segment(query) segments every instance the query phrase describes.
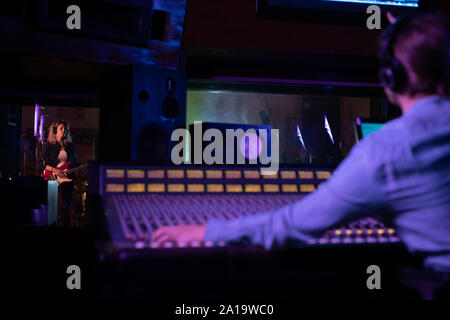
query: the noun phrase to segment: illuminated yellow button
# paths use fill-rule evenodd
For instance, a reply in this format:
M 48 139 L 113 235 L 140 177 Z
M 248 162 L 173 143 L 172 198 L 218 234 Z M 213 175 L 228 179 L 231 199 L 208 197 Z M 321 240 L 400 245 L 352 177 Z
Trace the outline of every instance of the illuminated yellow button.
M 125 170 L 119 169 L 106 169 L 106 177 L 109 178 L 124 178 L 125 174 Z
M 183 184 L 168 184 L 167 187 L 168 192 L 184 192 L 185 190 L 185 185 Z
M 246 184 L 245 187 L 245 192 L 248 193 L 257 193 L 261 192 L 261 185 L 257 184 Z
M 207 184 L 207 192 L 224 192 L 224 186 L 221 184 Z
M 346 235 L 350 235 L 349 236 L 353 234 L 353 231 L 350 229 L 346 229 Z
M 167 177 L 170 179 L 180 179 L 184 178 L 184 170 L 167 170 Z
M 383 235 L 385 232 L 385 230 L 381 229 L 377 229 L 377 233 L 380 235 Z
M 150 179 L 163 179 L 164 177 L 164 170 L 148 170 L 147 173 L 147 177 Z
M 395 229 L 390 228 L 389 227 L 388 232 L 390 235 L 394 235 L 396 233 Z
M 205 190 L 205 188 L 203 184 L 188 184 L 187 187 L 187 191 L 190 192 L 204 192 Z
M 280 172 L 281 176 L 281 179 L 296 179 L 296 172 L 294 171 L 282 171 Z
M 209 179 L 222 179 L 223 177 L 223 172 L 220 170 L 206 170 L 206 178 Z
M 165 184 L 161 183 L 150 183 L 149 185 L 148 183 L 147 190 L 149 192 L 165 192 Z
M 143 183 L 134 183 L 132 184 L 128 184 L 127 187 L 127 192 L 145 192 L 145 184 Z
M 129 169 L 131 170 L 127 170 L 127 177 L 130 178 L 145 178 L 145 171 L 143 170 L 139 170 Z M 144 188 L 145 190 L 145 187 Z
M 283 184 L 282 187 L 282 192 L 298 192 L 297 185 L 293 184 Z
M 227 184 L 226 187 L 226 191 L 229 192 L 234 193 L 238 193 L 243 192 L 243 190 L 242 185 L 238 184 Z
M 368 235 L 373 235 L 374 233 L 375 232 L 371 229 L 369 229 L 366 231 Z
M 280 192 L 280 189 L 278 184 L 264 184 L 263 187 L 264 192 L 270 193 L 271 192 Z
M 122 184 L 118 184 L 108 183 L 106 186 L 106 192 L 124 192 L 125 190 L 125 186 Z
M 358 235 L 362 235 L 364 233 L 361 229 L 357 229 L 356 232 Z
M 312 184 L 301 184 L 300 187 L 300 192 L 311 192 L 315 191 L 315 186 Z
M 331 172 L 329 171 L 316 171 L 316 178 L 321 180 L 325 180 L 330 178 L 331 174 Z
M 340 230 L 338 229 L 336 230 L 335 231 L 335 235 L 339 236 L 343 234 L 344 233 Z
M 225 173 L 225 177 L 228 179 L 241 179 L 242 175 L 241 176 L 241 171 L 235 170 L 226 170 Z
M 247 179 L 258 179 L 260 178 L 260 174 L 259 171 L 255 170 L 244 170 L 244 177 Z
M 312 171 L 298 171 L 299 180 L 300 179 L 314 179 L 314 175 Z
M 203 179 L 204 177 L 204 175 L 203 170 L 186 170 L 187 178 L 192 179 Z

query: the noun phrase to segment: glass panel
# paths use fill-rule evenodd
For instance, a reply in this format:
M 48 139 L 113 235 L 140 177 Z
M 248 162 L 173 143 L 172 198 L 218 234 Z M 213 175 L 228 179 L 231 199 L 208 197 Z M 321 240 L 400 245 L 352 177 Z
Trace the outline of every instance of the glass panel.
M 356 142 L 353 122 L 357 117 L 366 118 L 375 117 L 380 118 L 386 113 L 384 99 L 376 97 L 368 97 L 328 96 L 255 92 L 248 92 L 233 90 L 209 90 L 193 89 L 187 91 L 187 127 L 195 121 L 259 125 L 269 125 L 274 129 L 279 129 L 280 157 L 280 163 L 331 164 L 336 165 L 345 157 Z M 355 92 L 359 92 L 362 88 L 355 88 Z

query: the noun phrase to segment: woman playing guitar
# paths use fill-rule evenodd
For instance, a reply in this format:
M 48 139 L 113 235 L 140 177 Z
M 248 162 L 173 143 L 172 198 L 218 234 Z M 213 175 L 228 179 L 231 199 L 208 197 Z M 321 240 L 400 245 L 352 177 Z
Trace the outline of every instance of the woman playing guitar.
M 74 182 L 66 176 L 65 169 L 72 167 L 77 166 L 77 155 L 71 137 L 69 124 L 63 120 L 58 120 L 52 124 L 49 128 L 47 143 L 44 144 L 42 158 L 45 171 L 44 176 L 47 180 L 52 176 L 60 179 L 57 180 L 65 180 L 68 181 L 60 184 L 59 192 L 61 196 L 62 208 L 60 211 L 60 222 L 65 225 L 70 224 L 70 211 Z

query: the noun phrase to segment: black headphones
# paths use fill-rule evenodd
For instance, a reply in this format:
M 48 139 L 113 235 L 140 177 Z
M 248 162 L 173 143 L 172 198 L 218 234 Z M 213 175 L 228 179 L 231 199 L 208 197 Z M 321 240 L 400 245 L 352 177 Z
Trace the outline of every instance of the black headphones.
M 393 47 L 399 33 L 403 26 L 411 19 L 411 15 L 397 21 L 386 29 L 382 36 L 381 45 L 379 55 L 381 65 L 379 72 L 379 78 L 382 86 L 388 88 L 394 92 L 400 93 L 404 91 L 408 82 L 407 72 L 401 63 L 395 56 Z

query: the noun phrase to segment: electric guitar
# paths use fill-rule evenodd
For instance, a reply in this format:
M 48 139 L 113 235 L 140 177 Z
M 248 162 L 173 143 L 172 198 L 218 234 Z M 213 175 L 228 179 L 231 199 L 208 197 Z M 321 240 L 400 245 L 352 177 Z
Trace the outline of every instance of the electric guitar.
M 66 162 L 58 167 L 57 168 L 66 175 L 64 176 L 66 177 L 60 177 L 56 175 L 56 174 L 49 170 L 45 170 L 44 173 L 44 178 L 46 181 L 51 180 L 57 180 L 59 186 L 61 183 L 73 181 L 73 179 L 68 178 L 67 175 L 77 170 L 86 166 L 88 165 L 84 164 L 83 164 L 74 168 L 69 169 L 69 166 L 73 163 L 71 162 Z

